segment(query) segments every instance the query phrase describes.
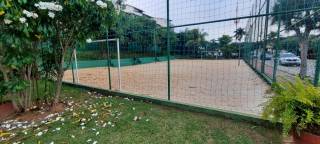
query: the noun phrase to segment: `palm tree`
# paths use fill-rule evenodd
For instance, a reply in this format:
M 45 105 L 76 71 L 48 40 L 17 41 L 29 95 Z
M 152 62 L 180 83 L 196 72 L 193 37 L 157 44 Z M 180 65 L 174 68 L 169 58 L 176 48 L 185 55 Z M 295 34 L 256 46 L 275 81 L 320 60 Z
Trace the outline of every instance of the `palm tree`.
M 244 29 L 242 28 L 238 28 L 238 30 L 237 28 L 235 32 L 234 30 L 235 35 L 233 36 L 237 39 L 235 40 L 241 41 L 243 37 L 246 33 Z
M 246 33 L 244 29 L 242 28 L 237 28 L 235 32 L 234 31 L 235 35 L 234 36 L 236 39 L 236 41 L 237 39 L 240 43 L 243 37 Z M 237 46 L 239 46 L 239 50 L 238 57 L 239 58 L 238 65 L 240 65 L 240 60 L 241 54 L 240 56 L 241 51 L 240 48 L 240 44 Z

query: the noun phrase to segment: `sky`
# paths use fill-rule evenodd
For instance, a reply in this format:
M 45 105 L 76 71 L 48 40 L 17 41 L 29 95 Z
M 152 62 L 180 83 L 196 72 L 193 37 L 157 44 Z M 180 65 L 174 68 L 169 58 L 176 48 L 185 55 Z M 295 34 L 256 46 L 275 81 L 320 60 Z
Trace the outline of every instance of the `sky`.
M 251 9 L 254 2 L 257 1 L 259 2 L 261 0 L 170 0 L 169 7 L 171 24 L 175 26 L 193 23 L 210 21 L 215 20 L 220 20 L 224 19 L 250 15 Z M 177 28 L 173 29 L 178 32 L 183 30 L 187 28 L 189 29 L 198 28 L 204 32 L 208 33 L 207 40 L 216 39 L 224 35 L 228 35 L 233 36 L 236 29 L 235 21 L 229 21 L 223 22 L 200 25 Z M 134 6 L 145 11 L 145 13 L 151 16 L 155 17 L 166 18 L 166 0 L 127 0 L 127 4 Z M 245 28 L 248 19 L 244 19 L 239 21 L 237 27 Z M 238 6 L 238 11 L 236 10 Z
M 257 14 L 260 6 L 261 8 L 261 13 L 266 13 L 266 0 L 170 0 L 169 5 L 170 16 L 171 24 L 175 26 L 180 25 L 202 22 L 226 19 L 247 16 L 249 16 L 252 12 Z M 236 26 L 235 21 L 229 21 L 185 27 L 175 28 L 173 29 L 177 32 L 187 29 L 192 29 L 197 28 L 209 35 L 205 38 L 208 40 L 217 39 L 223 35 L 228 35 L 233 36 L 235 31 L 237 27 L 245 28 L 247 24 L 249 19 L 241 19 Z M 153 17 L 167 18 L 166 5 L 166 0 L 127 0 L 126 3 L 133 6 L 143 10 L 147 14 Z M 268 34 L 272 31 L 277 32 L 277 25 L 271 25 L 271 21 L 270 19 Z M 282 32 L 281 35 L 284 36 L 294 35 L 294 32 Z M 270 10 L 271 12 L 276 0 L 270 0 Z M 288 0 L 289 4 L 291 0 Z M 284 29 L 283 27 L 280 29 Z M 252 8 L 257 7 L 254 9 Z

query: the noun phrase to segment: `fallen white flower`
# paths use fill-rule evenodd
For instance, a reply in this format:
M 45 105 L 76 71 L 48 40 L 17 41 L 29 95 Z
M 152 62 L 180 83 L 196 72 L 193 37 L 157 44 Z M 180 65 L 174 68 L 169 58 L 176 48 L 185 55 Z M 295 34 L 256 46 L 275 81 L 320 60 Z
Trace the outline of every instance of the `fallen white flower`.
M 43 132 L 39 132 L 35 135 L 38 136 L 42 136 Z
M 95 113 L 91 115 L 94 117 L 98 116 L 98 113 Z
M 26 10 L 23 10 L 23 15 L 24 13 L 27 17 L 31 17 L 35 19 L 38 18 L 38 14 L 33 12 L 30 12 Z M 33 109 L 36 109 L 37 107 L 38 106 L 34 106 Z
M 11 24 L 12 22 L 12 21 L 8 19 L 4 19 L 4 23 L 7 24 Z
M 63 7 L 60 5 L 54 2 L 38 2 L 40 3 L 36 3 L 35 6 L 36 7 L 42 10 L 46 10 L 57 11 L 62 11 Z
M 19 17 L 19 21 L 22 23 L 25 23 L 26 22 L 26 18 L 22 17 L 20 19 Z
M 54 18 L 55 16 L 56 15 L 52 12 L 49 12 L 48 15 L 50 18 Z
M 103 8 L 107 8 L 107 4 L 103 2 L 100 0 L 99 0 L 95 3 L 100 7 Z

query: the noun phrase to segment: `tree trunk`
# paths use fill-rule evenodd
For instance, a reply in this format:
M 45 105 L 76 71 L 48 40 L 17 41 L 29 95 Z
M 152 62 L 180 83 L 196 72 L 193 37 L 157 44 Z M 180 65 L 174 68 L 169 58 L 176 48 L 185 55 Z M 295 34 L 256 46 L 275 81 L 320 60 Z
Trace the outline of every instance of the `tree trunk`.
M 64 60 L 65 52 L 66 51 L 62 50 L 62 54 L 59 62 L 59 66 L 57 75 L 56 86 L 55 97 L 54 104 L 57 104 L 59 101 L 61 93 L 62 86 L 62 82 L 64 73 L 63 64 L 64 66 Z
M 307 76 L 308 64 L 307 60 L 309 46 L 308 41 L 307 39 L 301 39 L 299 43 L 300 49 L 301 62 L 300 69 L 300 76 L 302 79 L 306 77 Z

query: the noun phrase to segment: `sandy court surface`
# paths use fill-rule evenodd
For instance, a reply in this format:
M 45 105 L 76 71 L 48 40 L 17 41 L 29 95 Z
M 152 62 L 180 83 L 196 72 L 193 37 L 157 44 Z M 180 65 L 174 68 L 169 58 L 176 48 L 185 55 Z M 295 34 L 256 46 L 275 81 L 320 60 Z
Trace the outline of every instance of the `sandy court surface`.
M 215 108 L 244 113 L 258 115 L 261 113 L 262 105 L 267 99 L 266 91 L 270 89 L 268 85 L 261 79 L 242 61 L 239 67 L 237 60 L 186 60 L 180 59 L 171 61 L 171 100 L 184 103 L 201 106 Z M 122 91 L 151 96 L 163 99 L 167 99 L 167 62 L 159 62 L 149 64 L 121 67 L 121 75 Z M 81 84 L 108 89 L 108 68 L 101 67 L 97 68 L 79 69 L 79 79 Z M 118 76 L 116 68 L 111 68 L 112 89 L 118 90 Z M 64 81 L 72 81 L 72 75 L 71 71 L 66 71 Z

